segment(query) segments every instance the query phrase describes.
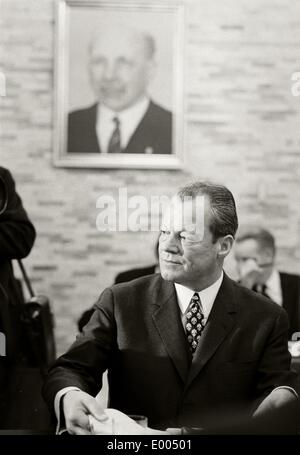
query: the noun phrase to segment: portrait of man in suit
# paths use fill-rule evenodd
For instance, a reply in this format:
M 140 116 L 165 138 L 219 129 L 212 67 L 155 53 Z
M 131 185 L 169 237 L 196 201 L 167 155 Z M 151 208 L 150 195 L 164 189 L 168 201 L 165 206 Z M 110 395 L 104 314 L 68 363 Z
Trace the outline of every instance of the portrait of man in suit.
M 276 266 L 276 245 L 274 236 L 269 231 L 258 226 L 251 226 L 241 230 L 237 237 L 237 241 L 234 249 L 234 253 L 237 264 L 240 277 L 240 283 L 249 288 L 264 295 L 285 309 L 289 318 L 289 337 L 292 338 L 293 334 L 300 331 L 300 276 L 295 274 L 287 273 L 278 270 Z
M 269 299 L 232 281 L 223 271 L 223 261 L 231 250 L 238 225 L 235 202 L 232 194 L 226 187 L 208 182 L 197 182 L 180 189 L 163 217 L 159 242 L 160 272 L 128 282 L 114 285 L 104 290 L 96 304 L 92 317 L 68 352 L 61 356 L 51 368 L 43 392 L 50 409 L 55 411 L 59 428 L 66 427 L 70 434 L 91 434 L 90 415 L 97 421 L 99 433 L 108 431 L 107 415 L 95 398 L 101 387 L 101 374 L 108 369 L 109 406 L 124 415 L 138 414 L 148 417 L 149 428 L 144 429 L 145 433 L 169 432 L 186 427 L 197 427 L 199 432 L 212 432 L 236 419 L 244 418 L 250 420 L 281 411 L 282 405 L 298 403 L 296 376 L 290 369 L 290 355 L 288 351 L 288 321 L 285 311 Z M 114 434 L 123 434 L 124 429 L 116 417 Z M 203 216 L 195 215 L 199 200 Z M 280 424 L 286 424 L 286 419 L 280 419 Z
M 95 98 L 95 104 L 70 112 L 68 117 L 67 154 L 111 154 L 115 153 L 138 154 L 172 154 L 172 116 L 171 111 L 153 101 L 149 92 L 149 85 L 156 73 L 156 44 L 153 35 L 128 25 L 120 24 L 102 23 L 92 35 L 89 46 L 88 53 L 90 82 Z

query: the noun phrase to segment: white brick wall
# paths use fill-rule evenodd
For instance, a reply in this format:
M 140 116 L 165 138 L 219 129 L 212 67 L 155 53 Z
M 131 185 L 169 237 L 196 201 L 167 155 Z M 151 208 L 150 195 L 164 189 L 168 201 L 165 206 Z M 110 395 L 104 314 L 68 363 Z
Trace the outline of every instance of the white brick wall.
M 38 237 L 33 251 L 27 263 L 37 291 L 49 295 L 53 301 L 57 322 L 57 337 L 60 352 L 73 340 L 76 321 L 82 310 L 90 306 L 104 287 L 111 284 L 116 273 L 131 266 L 152 262 L 155 234 L 140 233 L 100 234 L 95 227 L 97 212 L 95 205 L 96 199 L 103 191 L 116 196 L 119 186 L 127 186 L 130 194 L 169 194 L 179 185 L 198 178 L 208 178 L 226 183 L 236 196 L 240 222 L 256 221 L 271 229 L 278 239 L 278 261 L 284 270 L 297 272 L 300 268 L 300 207 L 299 203 L 300 143 L 300 99 L 291 95 L 291 73 L 300 69 L 300 4 L 290 0 L 276 0 L 186 1 L 185 83 L 184 88 L 187 110 L 185 115 L 187 167 L 186 172 L 123 170 L 71 170 L 54 168 L 51 162 L 53 127 L 54 0 L 2 0 L 0 19 L 0 53 L 7 82 L 7 96 L 0 99 L 0 163 L 12 171 L 27 209 L 37 229 Z

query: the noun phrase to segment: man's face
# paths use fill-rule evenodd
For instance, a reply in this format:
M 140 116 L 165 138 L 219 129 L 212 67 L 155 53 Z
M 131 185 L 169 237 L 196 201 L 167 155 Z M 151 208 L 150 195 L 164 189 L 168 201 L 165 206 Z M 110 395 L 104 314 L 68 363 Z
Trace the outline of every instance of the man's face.
M 109 33 L 105 29 L 99 38 L 95 40 L 91 48 L 90 63 L 90 72 L 92 84 L 98 101 L 113 110 L 117 112 L 121 111 L 135 104 L 142 96 L 146 94 L 147 87 L 152 75 L 154 64 L 152 60 L 148 58 L 143 37 L 128 30 L 121 30 Z
M 195 224 L 192 214 L 195 210 L 195 205 L 194 201 L 184 202 L 184 210 L 182 200 L 176 198 L 168 211 L 164 213 L 159 244 L 160 271 L 163 278 L 186 286 L 196 290 L 203 283 L 212 284 L 211 282 L 215 281 L 215 275 L 220 272 L 221 267 L 218 259 L 219 243 L 218 241 L 214 243 L 212 234 L 209 228 L 211 217 L 209 200 L 205 196 L 202 208 L 202 215 Z M 181 224 L 176 218 L 177 214 L 183 212 L 183 209 L 185 214 L 191 215 L 183 218 L 185 223 Z
M 264 284 L 270 276 L 273 266 L 274 258 L 274 254 L 271 250 L 267 249 L 261 249 L 258 243 L 255 239 L 246 239 L 241 241 L 236 242 L 234 250 L 234 254 L 237 265 L 237 267 L 240 277 L 242 277 L 252 272 L 255 273 L 256 278 L 254 283 L 260 284 Z

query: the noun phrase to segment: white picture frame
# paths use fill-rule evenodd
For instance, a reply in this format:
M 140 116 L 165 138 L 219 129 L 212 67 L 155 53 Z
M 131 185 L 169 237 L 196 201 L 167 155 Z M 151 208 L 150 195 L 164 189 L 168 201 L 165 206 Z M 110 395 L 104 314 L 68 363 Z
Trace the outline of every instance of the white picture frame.
M 53 153 L 54 165 L 59 167 L 96 168 L 179 169 L 183 167 L 184 161 L 183 145 L 184 105 L 183 95 L 184 5 L 178 2 L 165 3 L 88 0 L 58 0 L 57 4 L 56 27 L 55 94 L 54 119 L 54 148 Z M 171 120 L 170 137 L 170 148 L 166 148 L 162 154 L 158 139 L 168 128 L 160 128 L 160 132 L 152 133 L 149 127 L 144 129 L 148 142 L 136 148 L 130 146 L 121 153 L 97 153 L 96 148 L 92 146 L 91 136 L 94 141 L 99 138 L 96 133 L 95 116 L 91 117 L 91 106 L 99 106 L 100 102 L 93 92 L 89 78 L 89 48 L 94 33 L 98 31 L 101 39 L 101 25 L 112 23 L 112 40 L 115 35 L 114 30 L 115 24 L 122 23 L 127 28 L 138 26 L 139 30 L 152 36 L 155 44 L 155 76 L 148 89 L 149 96 L 156 106 L 162 106 L 162 113 L 167 112 Z M 89 122 L 86 116 L 78 122 L 79 114 L 89 112 Z M 158 146 L 151 146 L 152 138 L 156 139 Z M 164 144 L 168 143 L 168 139 L 162 138 Z M 71 123 L 77 118 L 75 126 Z M 145 138 L 141 132 L 140 137 Z

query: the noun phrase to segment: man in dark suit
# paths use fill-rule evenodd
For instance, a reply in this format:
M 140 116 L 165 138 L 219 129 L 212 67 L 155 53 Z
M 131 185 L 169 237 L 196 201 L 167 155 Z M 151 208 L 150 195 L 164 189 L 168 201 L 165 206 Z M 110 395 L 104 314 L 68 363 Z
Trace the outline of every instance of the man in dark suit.
M 9 333 L 14 335 L 8 339 L 8 348 L 10 356 L 17 353 L 13 347 L 17 339 L 17 332 L 16 328 L 11 326 L 13 323 L 12 319 L 13 315 L 18 309 L 18 305 L 22 298 L 20 284 L 14 277 L 12 263 L 12 259 L 20 259 L 26 257 L 31 250 L 35 239 L 35 229 L 28 217 L 21 200 L 15 189 L 15 184 L 10 172 L 6 169 L 0 166 L 0 299 L 2 303 L 0 306 L 0 329 L 5 333 Z
M 158 254 L 158 239 L 155 245 L 155 255 L 158 263 L 145 267 L 141 267 L 127 270 L 118 274 L 115 278 L 114 284 L 116 284 L 130 281 L 138 278 L 156 273 L 159 273 Z M 79 331 L 82 332 L 83 328 L 89 321 L 94 311 L 94 307 L 91 308 L 83 312 L 79 319 L 77 323 Z
M 154 264 L 150 266 L 132 269 L 122 272 L 117 275 L 115 279 L 115 284 L 123 283 L 134 280 L 134 279 L 149 275 L 154 274 L 157 268 L 159 268 L 157 264 Z M 82 332 L 84 327 L 89 321 L 91 317 L 95 310 L 93 306 L 82 313 L 77 323 L 79 331 Z
M 154 72 L 155 62 L 155 44 L 153 38 L 148 34 L 123 26 L 115 26 L 113 33 L 111 26 L 103 26 L 100 31 L 94 36 L 90 48 L 90 77 L 97 102 L 91 106 L 70 113 L 68 121 L 68 140 L 67 153 L 101 153 L 168 154 L 172 153 L 172 117 L 171 112 L 152 101 L 148 93 L 147 89 Z
M 7 428 L 11 418 L 15 423 L 12 403 L 13 398 L 9 395 L 10 386 L 12 381 L 13 366 L 22 361 L 24 354 L 24 343 L 22 327 L 20 320 L 20 304 L 24 304 L 20 283 L 14 276 L 12 264 L 12 259 L 20 259 L 26 257 L 31 250 L 35 239 L 35 229 L 23 207 L 21 199 L 16 192 L 14 181 L 10 173 L 7 169 L 0 167 L 0 332 L 4 334 L 6 343 L 5 350 L 5 356 L 0 356 L 0 428 Z
M 73 434 L 90 434 L 90 414 L 100 422 L 106 418 L 95 397 L 101 387 L 101 375 L 108 368 L 109 405 L 127 414 L 141 414 L 147 416 L 153 431 L 163 431 L 171 427 L 198 426 L 209 432 L 214 427 L 221 427 L 233 415 L 248 417 L 274 413 L 285 404 L 297 402 L 295 374 L 290 371 L 290 357 L 287 347 L 288 320 L 285 313 L 280 307 L 264 297 L 235 283 L 225 275 L 222 269 L 224 260 L 231 249 L 238 224 L 233 196 L 227 188 L 209 183 L 199 182 L 181 189 L 165 213 L 160 238 L 159 252 L 161 273 L 113 286 L 104 291 L 97 302 L 93 316 L 69 351 L 58 359 L 50 371 L 44 390 L 45 399 L 60 419 L 61 408 L 67 430 Z
M 240 283 L 250 289 L 263 294 L 285 309 L 288 315 L 289 321 L 289 339 L 297 332 L 300 333 L 300 276 L 298 275 L 279 272 L 275 267 L 276 248 L 274 236 L 268 231 L 256 226 L 251 226 L 241 230 L 237 238 L 234 250 L 235 257 L 240 275 Z

